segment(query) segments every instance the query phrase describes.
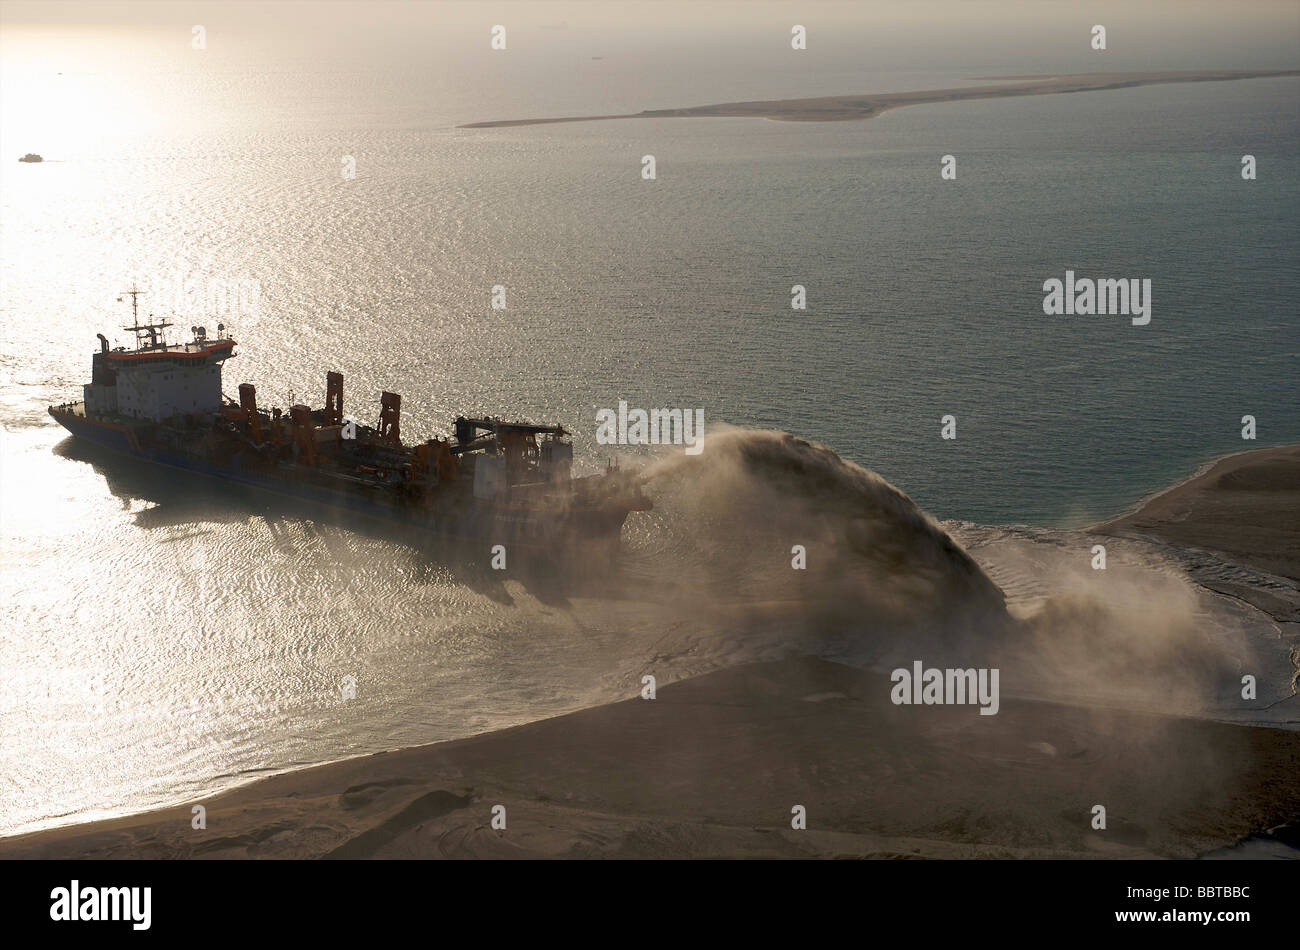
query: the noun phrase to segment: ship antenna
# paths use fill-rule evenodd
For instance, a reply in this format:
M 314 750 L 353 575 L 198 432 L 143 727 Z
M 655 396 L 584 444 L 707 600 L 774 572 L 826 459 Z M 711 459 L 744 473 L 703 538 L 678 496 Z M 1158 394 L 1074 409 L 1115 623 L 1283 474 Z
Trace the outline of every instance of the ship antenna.
M 142 293 L 133 282 L 132 289 L 121 292 L 125 295 L 129 294 L 132 300 L 133 322 L 132 327 L 123 329 L 130 329 L 134 332 L 137 342 L 137 347 L 141 347 L 142 333 L 142 329 L 138 321 L 138 296 Z
M 145 292 L 136 288 L 134 283 L 132 289 L 121 292 L 132 296 L 133 326 L 123 328 L 134 332 L 138 349 L 147 350 L 159 348 L 159 332 L 173 325 L 165 321 L 155 324 L 140 325 L 138 321 L 138 296 Z M 161 348 L 166 349 L 165 337 Z
M 143 291 L 139 291 L 133 283 L 132 289 L 121 292 L 124 294 L 128 294 L 132 297 L 133 319 L 133 324 L 138 328 L 138 295 Z

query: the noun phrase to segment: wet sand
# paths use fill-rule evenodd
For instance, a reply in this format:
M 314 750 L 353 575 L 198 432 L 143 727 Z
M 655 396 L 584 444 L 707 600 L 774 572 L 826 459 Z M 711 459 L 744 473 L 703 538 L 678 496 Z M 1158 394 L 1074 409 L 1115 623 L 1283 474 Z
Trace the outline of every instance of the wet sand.
M 661 688 L 655 701 L 640 698 L 473 738 L 360 758 L 269 778 L 207 800 L 207 830 L 192 830 L 189 806 L 0 840 L 0 858 L 651 858 L 655 857 L 1090 858 L 1193 857 L 1300 816 L 1300 733 L 1004 699 L 999 715 L 983 717 L 974 706 L 894 707 L 888 678 L 807 657 L 724 670 Z M 1092 807 L 1107 806 L 1107 829 L 1091 829 Z M 791 829 L 791 809 L 805 806 L 808 830 Z M 491 828 L 495 805 L 506 807 L 506 829 Z
M 1096 533 L 1153 540 L 1180 548 L 1211 551 L 1289 581 L 1300 583 L 1300 445 L 1242 452 L 1220 459 L 1199 475 L 1147 500 L 1137 511 L 1094 527 Z M 1300 621 L 1300 610 L 1263 592 L 1226 584 L 1223 592 L 1247 600 L 1281 620 Z
M 682 108 L 649 110 L 625 114 L 482 121 L 459 126 L 463 128 L 489 128 L 616 119 L 689 117 L 730 117 L 761 118 L 782 121 L 848 121 L 872 118 L 890 109 L 913 105 L 1023 96 L 1048 95 L 1120 89 L 1153 84 L 1218 81 L 1300 75 L 1300 69 L 1282 70 L 1215 70 L 1096 73 L 1056 76 L 1005 76 L 979 77 L 977 81 L 1004 81 L 999 84 L 904 92 L 726 103 Z
M 654 857 L 1093 858 L 1191 858 L 1271 830 L 1294 847 L 1300 805 L 1300 732 L 1215 723 L 1196 719 L 1003 698 L 999 714 L 981 717 L 976 706 L 894 706 L 888 676 L 805 657 L 727 669 L 661 687 L 655 700 L 637 698 L 467 739 L 374 755 L 270 777 L 205 800 L 207 829 L 192 829 L 190 805 L 0 840 L 0 858 L 650 858 Z M 1300 445 L 1234 455 L 1102 528 L 1225 551 L 1293 578 L 1300 561 Z M 1092 829 L 1092 809 L 1100 804 L 1108 810 L 1105 830 Z M 806 808 L 807 830 L 791 828 L 791 809 Z M 506 828 L 492 827 L 496 805 L 505 806 Z

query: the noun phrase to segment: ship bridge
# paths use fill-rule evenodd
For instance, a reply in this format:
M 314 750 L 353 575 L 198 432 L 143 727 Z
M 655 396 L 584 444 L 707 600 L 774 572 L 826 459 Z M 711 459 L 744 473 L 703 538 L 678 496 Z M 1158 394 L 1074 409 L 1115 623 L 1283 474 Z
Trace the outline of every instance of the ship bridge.
M 108 350 L 105 341 L 101 351 L 105 361 L 116 369 L 158 361 L 170 362 L 182 366 L 211 362 L 220 362 L 234 355 L 233 350 L 235 342 L 232 338 L 211 340 L 197 340 L 189 343 L 172 345 L 164 344 L 146 349 L 129 350 L 124 347 Z
M 188 343 L 168 344 L 165 331 L 174 325 L 168 321 L 140 323 L 138 317 L 138 297 L 142 292 L 134 288 L 123 293 L 132 296 L 133 325 L 122 328 L 136 334 L 136 348 L 117 347 L 110 350 L 107 338 L 99 334 L 101 349 L 92 357 L 92 382 L 84 386 L 85 407 L 93 413 L 112 413 L 159 422 L 177 417 L 219 413 L 222 401 L 221 363 L 234 354 L 235 341 L 224 334 L 225 326 L 218 324 L 218 338 L 208 340 L 206 327 L 192 326 L 193 339 Z

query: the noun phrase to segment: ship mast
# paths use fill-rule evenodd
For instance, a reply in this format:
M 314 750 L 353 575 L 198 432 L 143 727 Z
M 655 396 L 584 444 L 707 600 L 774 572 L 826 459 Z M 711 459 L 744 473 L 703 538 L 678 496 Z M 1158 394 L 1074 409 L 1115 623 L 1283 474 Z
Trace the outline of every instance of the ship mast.
M 122 329 L 133 331 L 136 337 L 137 349 L 142 350 L 165 348 L 166 342 L 159 343 L 159 333 L 164 329 L 174 325 L 168 322 L 140 325 L 138 319 L 138 296 L 144 292 L 139 290 L 133 285 L 132 289 L 120 292 L 124 295 L 128 294 L 132 297 L 133 325 Z

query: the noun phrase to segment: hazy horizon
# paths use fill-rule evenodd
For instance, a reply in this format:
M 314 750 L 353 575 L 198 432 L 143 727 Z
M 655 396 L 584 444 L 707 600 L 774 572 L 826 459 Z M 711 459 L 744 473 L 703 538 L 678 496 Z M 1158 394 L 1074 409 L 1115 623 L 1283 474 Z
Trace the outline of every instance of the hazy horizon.
M 0 7 L 0 501 L 3 835 L 193 800 L 274 772 L 477 734 L 632 697 L 649 669 L 665 683 L 798 653 L 864 669 L 894 661 L 1006 667 L 1007 697 L 1102 706 L 1288 729 L 1294 668 L 1269 604 L 1292 610 L 1289 582 L 1222 552 L 1093 529 L 1228 452 L 1299 442 L 1300 76 L 909 105 L 857 122 L 671 117 L 473 130 L 462 123 L 961 86 L 978 76 L 1300 67 L 1300 3 L 671 3 L 3 3 Z M 262 408 L 322 403 L 328 371 L 345 375 L 344 413 L 374 425 L 382 392 L 400 393 L 405 445 L 447 434 L 460 413 L 560 425 L 572 436 L 575 473 L 602 473 L 609 458 L 644 475 L 654 509 L 629 511 L 606 575 L 485 568 L 480 544 L 463 561 L 278 500 L 249 501 L 83 450 L 97 432 L 140 420 L 48 409 L 83 399 L 99 334 L 128 345 L 133 281 L 145 288 L 141 313 L 229 332 L 238 345 L 221 378 L 226 396 L 250 381 Z M 1005 733 L 1026 774 L 1122 777 L 1140 743 L 1073 718 L 1057 753 L 1028 713 L 1024 732 Z M 681 447 L 611 444 L 596 421 L 621 405 L 677 408 L 704 420 L 700 467 L 663 461 Z M 297 474 L 298 441 L 265 442 L 215 413 L 193 413 L 171 446 L 236 448 L 197 457 Z M 1044 291 L 1074 278 L 1142 289 L 1144 313 L 1052 310 Z M 1090 841 L 1072 782 L 1063 779 L 1032 816 L 1044 848 Z M 994 816 L 998 845 L 1021 842 L 1017 816 L 960 804 L 916 821 L 948 845 Z M 898 778 L 901 836 L 926 799 L 911 764 L 885 750 L 876 761 Z M 840 687 L 795 687 L 789 704 L 836 722 Z M 387 492 L 416 466 L 365 479 L 340 471 L 348 486 Z M 961 795 L 967 748 L 934 753 Z M 1209 782 L 1223 773 L 1171 756 L 1167 774 Z M 1209 833 L 1168 838 L 1191 855 L 1222 843 Z M 1239 665 L 1259 676 L 1259 704 L 1242 705 Z M 873 761 L 845 782 L 870 800 Z M 402 779 L 383 793 L 394 814 L 413 785 Z M 1094 544 L 1110 545 L 1111 569 L 1090 567 Z M 443 483 L 411 476 L 422 504 Z M 1090 48 L 1093 25 L 1106 26 L 1107 49 Z M 807 49 L 790 46 L 793 24 L 807 28 Z M 505 51 L 489 45 L 496 24 L 509 32 Z M 988 775 L 1012 775 L 995 749 Z M 1276 477 L 1242 474 L 1243 492 Z M 1144 800 L 1159 815 L 1165 788 Z

